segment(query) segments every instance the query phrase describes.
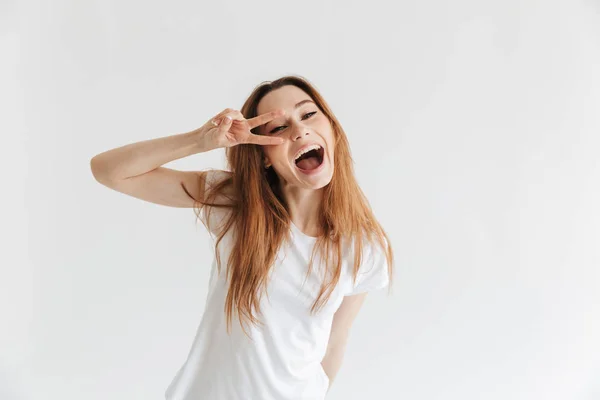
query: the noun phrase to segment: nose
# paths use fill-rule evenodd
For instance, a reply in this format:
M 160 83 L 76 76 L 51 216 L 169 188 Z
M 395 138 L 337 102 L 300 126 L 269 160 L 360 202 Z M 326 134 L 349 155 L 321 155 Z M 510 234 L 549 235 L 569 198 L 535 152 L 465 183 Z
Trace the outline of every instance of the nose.
M 303 128 L 301 126 L 300 128 L 294 131 L 292 135 L 293 139 L 294 142 L 304 136 L 308 136 L 309 134 L 310 133 Z

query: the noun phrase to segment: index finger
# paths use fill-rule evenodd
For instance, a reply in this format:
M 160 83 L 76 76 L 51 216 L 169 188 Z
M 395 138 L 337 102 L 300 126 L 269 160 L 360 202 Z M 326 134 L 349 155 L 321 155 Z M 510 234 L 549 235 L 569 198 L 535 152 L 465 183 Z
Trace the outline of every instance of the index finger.
M 279 145 L 283 143 L 284 141 L 282 138 L 278 137 L 274 137 L 262 135 L 250 134 L 247 140 L 247 143 L 255 144 L 260 145 Z
M 285 111 L 281 109 L 277 109 L 277 110 L 262 114 L 253 118 L 247 119 L 247 121 L 251 129 L 258 126 L 263 125 L 276 118 L 285 114 Z

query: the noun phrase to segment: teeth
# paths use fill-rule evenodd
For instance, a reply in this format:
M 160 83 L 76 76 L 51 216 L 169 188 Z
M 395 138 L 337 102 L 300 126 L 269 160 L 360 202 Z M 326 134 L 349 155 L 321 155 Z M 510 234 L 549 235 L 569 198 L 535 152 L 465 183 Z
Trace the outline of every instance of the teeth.
M 301 156 L 306 153 L 314 149 L 318 149 L 317 150 L 321 148 L 321 146 L 317 144 L 316 144 L 309 146 L 300 151 L 296 154 L 295 159 L 296 160 Z

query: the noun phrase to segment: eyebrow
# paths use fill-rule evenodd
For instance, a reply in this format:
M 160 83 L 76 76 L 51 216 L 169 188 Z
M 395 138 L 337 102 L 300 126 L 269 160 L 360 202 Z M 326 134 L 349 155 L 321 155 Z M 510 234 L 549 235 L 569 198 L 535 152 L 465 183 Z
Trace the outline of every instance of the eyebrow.
M 314 103 L 311 99 L 306 99 L 304 100 L 303 100 L 297 103 L 294 107 L 294 109 L 296 109 L 303 105 L 304 104 L 309 102 Z
M 310 99 L 305 99 L 295 104 L 294 109 L 294 110 L 298 108 L 307 103 L 311 103 L 316 104 Z M 267 123 L 268 124 L 263 125 L 263 126 L 266 132 L 267 127 L 273 122 L 272 120 Z

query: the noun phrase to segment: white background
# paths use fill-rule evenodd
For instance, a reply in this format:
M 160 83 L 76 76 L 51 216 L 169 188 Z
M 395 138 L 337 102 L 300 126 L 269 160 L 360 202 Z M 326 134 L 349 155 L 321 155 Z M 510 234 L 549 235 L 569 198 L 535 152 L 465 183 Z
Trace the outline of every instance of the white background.
M 496 400 L 600 400 L 600 18 L 600 3 L 589 1 L 456 1 L 220 2 L 64 1 L 0 3 L 2 95 L 2 254 L 0 288 L 0 398 L 9 400 L 162 399 L 164 390 L 186 356 L 203 309 L 212 254 L 204 228 L 191 209 L 166 208 L 129 197 L 99 185 L 92 176 L 88 161 L 97 153 L 129 143 L 193 130 L 226 107 L 239 109 L 256 84 L 287 74 L 302 74 L 322 92 L 349 136 L 358 178 L 384 228 L 389 232 L 396 256 L 394 289 L 370 294 L 353 327 L 344 361 L 327 399 Z M 169 163 L 170 167 L 184 169 L 224 168 L 224 151 L 218 150 Z

